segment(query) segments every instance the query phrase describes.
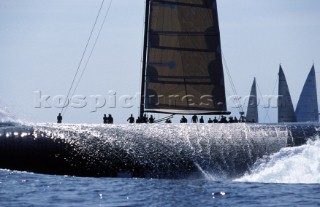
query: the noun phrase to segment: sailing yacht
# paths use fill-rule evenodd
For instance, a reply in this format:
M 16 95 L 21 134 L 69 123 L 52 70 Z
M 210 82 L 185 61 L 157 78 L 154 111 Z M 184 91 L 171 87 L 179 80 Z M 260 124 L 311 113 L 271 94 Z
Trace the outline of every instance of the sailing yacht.
M 295 113 L 298 122 L 318 122 L 319 120 L 319 114 L 317 96 L 316 82 L 315 71 L 314 65 L 313 65 L 310 71 L 306 80 L 302 91 L 299 99 Z
M 247 122 L 258 123 L 258 105 L 257 98 L 256 83 L 256 79 L 255 77 L 251 88 L 250 97 L 249 97 L 247 110 L 246 119 Z
M 219 115 L 230 114 L 227 110 L 225 91 L 224 76 L 221 51 L 220 31 L 219 28 L 217 6 L 216 0 L 203 0 L 199 1 L 181 0 L 147 0 L 146 3 L 144 47 L 143 54 L 140 113 L 141 118 L 145 112 L 175 114 L 215 114 Z
M 63 125 L 47 124 L 33 124 L 23 125 L 17 124 L 13 126 L 0 126 L 0 168 L 50 174 L 88 176 L 168 178 L 189 178 L 197 175 L 201 177 L 208 172 L 223 178 L 242 177 L 258 159 L 277 152 L 283 147 L 300 145 L 306 143 L 307 139 L 318 132 L 317 128 L 311 125 L 306 126 L 295 126 L 286 128 L 273 125 L 228 124 L 224 125 L 200 125 L 195 124 L 159 125 L 153 124 L 147 125 L 81 125 L 67 124 Z M 221 47 L 216 0 L 146 0 L 146 17 L 142 74 L 140 118 L 147 112 L 151 112 L 175 114 L 229 114 L 226 105 L 224 78 L 221 54 Z M 281 67 L 279 77 L 279 94 L 284 96 L 278 103 L 289 100 L 291 104 L 280 113 L 281 121 L 290 121 L 295 118 L 289 90 Z M 255 95 L 255 80 L 251 95 Z M 289 113 L 293 117 L 286 117 Z
M 291 97 L 286 79 L 286 78 L 281 65 L 280 64 L 279 73 L 279 77 L 278 96 L 278 121 L 279 123 L 288 122 L 296 122 L 296 117 Z

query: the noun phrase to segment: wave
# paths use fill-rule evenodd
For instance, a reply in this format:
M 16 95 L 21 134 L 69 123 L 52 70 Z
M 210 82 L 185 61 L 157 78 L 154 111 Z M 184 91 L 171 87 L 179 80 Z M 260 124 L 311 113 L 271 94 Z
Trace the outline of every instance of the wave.
M 320 140 L 318 136 L 307 142 L 307 144 L 299 147 L 290 147 L 281 149 L 280 151 L 270 156 L 266 156 L 263 158 L 258 160 L 250 172 L 241 178 L 234 181 L 243 182 L 250 182 L 273 183 L 287 183 L 294 184 L 298 183 L 313 184 L 320 184 Z
M 0 106 L 0 124 L 3 123 L 3 124 L 8 123 L 12 123 L 17 122 L 17 120 L 15 116 L 8 111 L 6 107 L 1 106 L 1 103 Z

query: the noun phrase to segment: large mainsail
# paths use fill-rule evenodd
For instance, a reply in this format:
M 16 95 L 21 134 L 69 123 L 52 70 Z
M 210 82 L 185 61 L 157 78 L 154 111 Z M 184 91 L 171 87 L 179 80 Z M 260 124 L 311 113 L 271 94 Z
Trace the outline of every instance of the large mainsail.
M 141 106 L 148 112 L 154 112 L 178 114 L 221 114 L 226 113 L 226 102 L 222 61 L 219 25 L 216 0 L 147 0 L 146 23 L 146 27 L 144 64 L 145 70 L 142 75 L 142 81 L 145 81 L 145 86 L 142 90 L 144 101 Z
M 280 64 L 279 75 L 279 79 L 278 98 L 278 121 L 279 123 L 286 122 L 296 122 L 296 118 L 292 101 L 287 82 L 283 71 L 281 66 Z
M 296 110 L 296 117 L 298 122 L 318 122 L 319 120 L 319 116 L 318 105 L 317 96 L 316 81 L 315 70 L 314 66 L 312 66 L 303 88 L 302 92 L 299 99 Z
M 255 77 L 251 88 L 250 96 L 248 102 L 248 106 L 247 110 L 246 119 L 247 122 L 258 123 L 258 108 L 257 95 L 256 84 L 256 80 Z

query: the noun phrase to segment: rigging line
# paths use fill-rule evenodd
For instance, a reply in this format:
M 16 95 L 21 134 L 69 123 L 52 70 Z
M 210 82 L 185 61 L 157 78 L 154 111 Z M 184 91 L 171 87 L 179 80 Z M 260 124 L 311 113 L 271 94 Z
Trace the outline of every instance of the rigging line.
M 240 103 L 241 97 L 237 95 L 236 94 L 232 99 L 233 104 L 235 104 L 230 108 L 240 108 L 237 106 L 242 105 Z M 227 96 L 229 97 L 234 95 L 235 94 L 229 93 L 231 92 L 227 89 L 225 89 L 226 91 Z
M 64 104 L 64 106 L 69 98 L 70 93 L 72 89 L 77 76 L 83 60 L 87 50 L 89 44 L 94 30 L 99 17 L 105 0 L 102 0 L 101 6 L 100 6 L 97 17 L 96 18 L 93 26 L 88 39 L 84 50 L 82 54 L 82 56 L 80 60 L 75 74 L 73 78 L 72 82 L 68 91 L 66 100 Z M 67 106 L 61 109 L 61 113 L 64 114 L 63 112 L 67 107 Z
M 112 0 L 111 0 L 109 4 L 109 7 L 108 7 L 102 23 L 100 27 L 99 31 L 96 38 L 89 55 L 87 59 L 86 63 L 82 71 L 81 72 L 80 76 L 72 93 L 71 96 L 72 97 L 75 93 L 81 81 L 85 71 L 86 71 L 87 67 L 92 55 L 99 38 L 104 25 L 107 17 L 109 13 L 110 7 L 111 9 Z M 67 107 L 66 107 L 64 112 L 63 113 L 65 114 L 67 110 Z
M 107 9 L 107 10 L 102 23 L 100 27 L 99 31 L 96 38 L 90 53 L 88 57 L 85 65 L 80 75 L 80 78 L 79 78 L 75 87 L 71 96 L 72 97 L 75 93 L 79 85 L 79 84 L 81 81 L 84 73 L 87 68 L 89 62 L 94 50 L 99 38 L 104 25 L 107 17 L 109 13 L 110 7 L 111 9 L 112 0 L 111 0 L 108 8 Z
M 269 103 L 268 106 L 265 110 L 266 110 L 266 116 L 265 114 L 264 123 L 268 117 L 269 121 L 270 121 L 269 111 L 270 107 L 269 109 Z M 276 87 L 279 82 L 279 74 L 278 77 L 275 82 L 272 93 L 272 95 L 274 95 Z
M 233 81 L 228 67 L 227 62 L 224 56 L 222 50 L 221 53 L 222 59 L 226 69 L 227 75 L 229 79 L 233 93 L 237 96 L 238 96 L 237 93 L 235 86 Z M 243 107 L 239 100 L 237 99 L 238 100 L 239 108 L 238 107 L 239 112 L 243 112 L 243 110 L 244 112 Z
M 263 100 L 263 96 L 259 86 L 259 83 L 258 85 L 256 81 L 256 85 L 258 89 L 260 97 L 262 100 L 262 104 L 264 104 Z M 266 115 L 264 119 L 264 123 L 267 117 L 270 123 L 271 120 L 270 117 L 268 113 L 268 111 L 266 111 Z M 269 109 L 264 109 L 267 110 Z
M 256 86 L 259 92 L 260 97 L 262 100 L 262 104 L 264 104 L 263 100 L 263 96 L 258 83 L 256 81 Z M 268 119 L 270 123 L 270 118 L 267 112 Z M 265 123 L 265 120 L 264 121 Z

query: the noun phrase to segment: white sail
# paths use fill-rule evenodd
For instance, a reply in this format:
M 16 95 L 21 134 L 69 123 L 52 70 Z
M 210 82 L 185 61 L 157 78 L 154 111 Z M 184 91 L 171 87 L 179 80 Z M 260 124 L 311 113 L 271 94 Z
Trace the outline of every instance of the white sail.
M 315 69 L 313 65 L 312 67 L 307 78 L 300 96 L 295 113 L 298 122 L 318 122 L 319 120 L 319 113 L 318 108 L 317 93 L 316 84 Z
M 249 97 L 247 110 L 246 119 L 247 122 L 258 123 L 258 108 L 257 95 L 256 84 L 256 80 L 255 77 L 251 88 L 250 97 Z

